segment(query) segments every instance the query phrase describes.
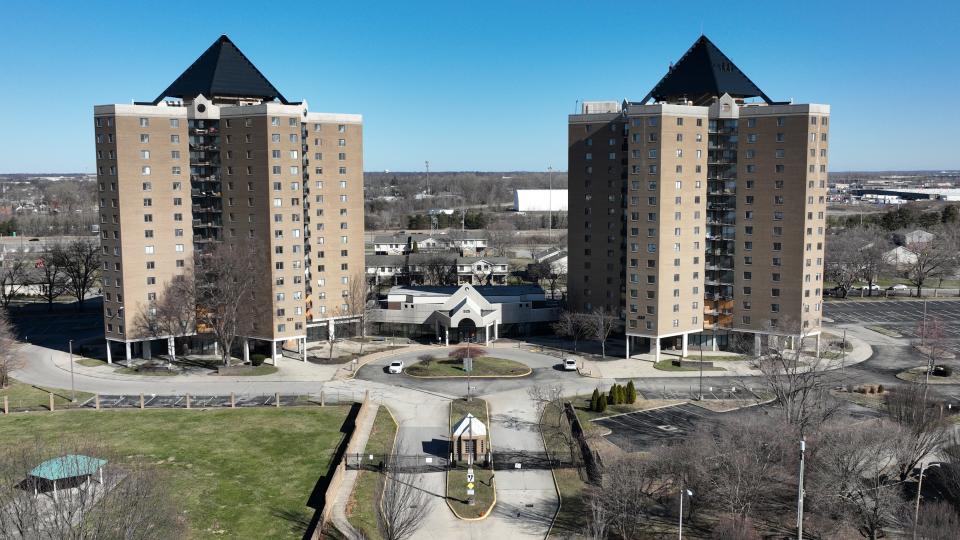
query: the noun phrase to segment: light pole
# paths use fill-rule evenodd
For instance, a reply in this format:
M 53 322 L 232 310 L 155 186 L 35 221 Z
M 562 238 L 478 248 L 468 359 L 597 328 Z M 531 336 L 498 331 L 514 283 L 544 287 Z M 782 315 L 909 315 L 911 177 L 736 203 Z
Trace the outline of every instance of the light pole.
M 426 193 L 429 194 L 430 192 L 430 188 L 429 167 L 429 161 L 425 161 L 426 175 Z
M 548 187 L 549 185 L 548 194 L 548 237 L 552 241 L 552 170 L 553 172 L 552 166 L 548 166 Z
M 918 523 L 921 494 L 922 482 L 925 470 L 931 467 L 939 468 L 940 464 L 936 463 L 928 465 L 921 463 L 920 475 L 918 480 L 917 493 L 915 505 L 915 510 L 913 532 L 912 536 L 913 540 L 916 540 L 917 536 L 917 529 Z
M 680 491 L 680 497 L 679 520 L 679 527 L 678 540 L 682 540 L 683 514 L 683 497 L 685 493 L 689 497 L 693 497 L 693 492 L 688 489 L 682 488 Z
M 73 341 L 72 338 L 69 342 L 70 365 L 71 381 L 71 401 L 72 403 L 76 401 L 74 379 L 74 363 L 72 349 L 72 345 Z
M 797 518 L 797 525 L 798 531 L 797 536 L 798 540 L 802 540 L 803 532 L 804 482 L 805 447 L 805 440 L 800 440 L 800 463 L 799 476 L 798 495 Z
M 841 357 L 841 374 L 845 373 L 844 372 L 845 359 L 846 343 L 846 329 L 843 330 Z

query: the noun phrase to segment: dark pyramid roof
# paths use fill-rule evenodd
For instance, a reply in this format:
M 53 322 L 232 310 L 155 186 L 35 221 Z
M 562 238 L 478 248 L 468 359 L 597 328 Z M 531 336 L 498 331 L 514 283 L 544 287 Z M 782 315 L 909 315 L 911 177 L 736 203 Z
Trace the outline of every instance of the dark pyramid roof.
M 209 98 L 216 96 L 233 97 L 250 97 L 263 98 L 269 101 L 277 99 L 284 103 L 289 103 L 283 96 L 248 59 L 226 35 L 222 35 L 166 89 L 153 101 L 154 105 L 166 97 L 174 97 L 189 99 L 201 94 Z
M 686 52 L 640 103 L 646 103 L 651 97 L 657 101 L 685 97 L 697 103 L 705 97 L 721 96 L 726 93 L 735 98 L 760 97 L 769 104 L 771 101 L 736 65 L 705 36 L 701 36 Z

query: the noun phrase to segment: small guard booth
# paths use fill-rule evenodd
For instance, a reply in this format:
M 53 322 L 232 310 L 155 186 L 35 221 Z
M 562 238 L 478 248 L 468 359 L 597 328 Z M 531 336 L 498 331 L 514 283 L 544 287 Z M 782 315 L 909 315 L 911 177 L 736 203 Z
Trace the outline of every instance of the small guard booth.
M 469 413 L 454 426 L 452 437 L 454 444 L 454 460 L 459 461 L 464 461 L 469 464 L 475 463 L 479 457 L 485 461 L 489 450 L 488 446 L 487 427 L 471 414 Z
M 48 491 L 48 486 L 52 486 L 55 500 L 58 495 L 58 488 L 65 488 L 69 489 L 89 482 L 92 477 L 97 476 L 100 484 L 103 484 L 103 467 L 107 464 L 106 460 L 83 455 L 70 454 L 45 461 L 30 471 L 29 478 L 33 484 L 35 497 L 41 491 Z

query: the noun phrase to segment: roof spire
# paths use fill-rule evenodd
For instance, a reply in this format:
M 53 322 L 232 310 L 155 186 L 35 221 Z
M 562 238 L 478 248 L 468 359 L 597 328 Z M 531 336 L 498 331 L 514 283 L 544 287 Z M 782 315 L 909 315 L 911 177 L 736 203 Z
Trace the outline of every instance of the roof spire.
M 235 45 L 226 34 L 222 35 L 168 87 L 153 101 L 154 105 L 166 97 L 175 97 L 183 99 L 189 99 L 201 94 L 212 99 L 216 97 L 245 98 L 260 98 L 270 101 L 278 99 L 283 103 L 289 103 L 285 98 Z
M 705 103 L 724 94 L 728 94 L 735 98 L 761 97 L 767 104 L 772 102 L 736 65 L 705 36 L 701 35 L 676 63 L 672 64 L 666 75 L 660 80 L 640 103 L 645 103 L 652 98 L 657 101 L 668 101 L 672 99 L 689 99 L 697 103 Z

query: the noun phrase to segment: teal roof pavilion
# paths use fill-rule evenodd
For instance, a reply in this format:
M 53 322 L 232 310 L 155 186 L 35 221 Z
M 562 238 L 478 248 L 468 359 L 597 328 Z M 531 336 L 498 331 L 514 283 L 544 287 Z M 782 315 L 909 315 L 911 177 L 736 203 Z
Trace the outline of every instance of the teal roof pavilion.
M 55 481 L 69 478 L 92 475 L 107 464 L 107 460 L 100 459 L 83 455 L 70 454 L 45 461 L 30 471 L 30 476 L 39 478 L 50 481 Z

